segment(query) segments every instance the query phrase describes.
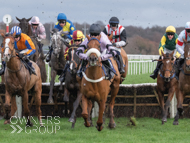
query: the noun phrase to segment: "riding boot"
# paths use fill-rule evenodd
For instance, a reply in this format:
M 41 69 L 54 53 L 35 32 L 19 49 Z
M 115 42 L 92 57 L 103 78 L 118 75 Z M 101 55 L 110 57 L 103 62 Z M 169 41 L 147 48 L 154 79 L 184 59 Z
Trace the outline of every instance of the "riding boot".
M 181 58 L 177 61 L 176 65 L 177 63 L 177 68 L 175 70 L 175 77 L 178 81 L 179 79 L 179 74 L 182 66 L 184 62 L 184 60 L 185 59 Z
M 65 78 L 66 72 L 69 67 L 69 62 L 66 62 L 66 64 L 59 78 L 59 80 L 61 83 L 65 81 Z
M 158 61 L 157 64 L 156 68 L 152 74 L 150 76 L 151 78 L 156 79 L 158 74 L 158 72 L 160 68 L 161 64 L 162 66 L 162 61 Z
M 5 61 L 2 61 L 2 69 L 0 69 L 0 75 L 3 75 L 5 70 L 5 65 L 6 67 Z
M 81 77 L 82 79 L 82 70 L 83 72 L 88 62 L 86 60 L 82 60 L 82 63 L 80 68 L 77 72 L 77 76 Z
M 51 54 L 53 50 L 53 48 L 51 47 L 49 47 L 49 53 L 46 58 L 46 62 L 49 62 L 51 59 Z
M 26 62 L 28 66 L 30 66 L 28 67 L 29 69 L 30 74 L 38 75 L 36 74 L 34 67 L 32 66 L 32 63 L 30 61 L 28 57 L 25 59 L 25 62 Z M 29 67 L 30 67 L 30 68 Z
M 121 74 L 125 73 L 124 67 L 123 60 L 121 55 L 118 55 L 118 59 L 120 63 L 120 72 Z
M 110 62 L 111 61 L 106 60 L 101 62 L 103 63 L 102 64 L 106 67 L 106 71 L 107 75 L 106 74 L 106 79 L 111 80 L 114 76 L 116 74 L 109 69 L 112 69 L 112 66 Z

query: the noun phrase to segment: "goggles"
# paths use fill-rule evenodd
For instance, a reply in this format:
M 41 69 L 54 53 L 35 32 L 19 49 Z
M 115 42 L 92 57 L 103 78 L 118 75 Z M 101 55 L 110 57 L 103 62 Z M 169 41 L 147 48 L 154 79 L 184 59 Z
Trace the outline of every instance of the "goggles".
M 22 35 L 15 35 L 14 38 L 17 38 L 21 36 Z
M 167 32 L 167 35 L 174 35 L 174 33 L 172 32 Z
M 63 24 L 67 22 L 64 20 L 60 20 L 57 22 L 62 23 L 63 23 Z
M 110 26 L 113 27 L 117 27 L 118 24 L 116 23 L 111 23 Z
M 38 24 L 32 24 L 32 26 L 38 26 Z
M 82 40 L 80 39 L 78 40 L 74 40 L 74 42 L 80 42 Z
M 190 29 L 186 29 L 186 32 L 189 33 L 190 33 Z
M 90 33 L 90 36 L 98 36 L 100 34 L 98 33 Z

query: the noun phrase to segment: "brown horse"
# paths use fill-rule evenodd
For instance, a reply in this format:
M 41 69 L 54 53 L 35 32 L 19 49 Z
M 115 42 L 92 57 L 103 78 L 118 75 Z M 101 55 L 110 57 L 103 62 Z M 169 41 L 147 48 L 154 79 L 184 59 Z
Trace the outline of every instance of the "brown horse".
M 103 114 L 104 112 L 108 94 L 111 89 L 111 98 L 109 104 L 110 114 L 110 118 L 109 127 L 113 129 L 116 125 L 114 119 L 114 115 L 113 110 L 115 102 L 115 98 L 119 90 L 119 86 L 121 78 L 120 74 L 119 73 L 116 61 L 112 58 L 110 58 L 111 61 L 116 72 L 117 76 L 115 74 L 112 80 L 110 81 L 105 79 L 105 75 L 103 70 L 102 67 L 102 63 L 100 59 L 100 45 L 99 41 L 101 37 L 101 35 L 99 35 L 97 39 L 95 38 L 90 38 L 87 34 L 86 36 L 88 39 L 88 52 L 87 50 L 88 62 L 87 67 L 85 72 L 83 72 L 83 77 L 81 81 L 77 75 L 77 79 L 80 84 L 80 88 L 82 93 L 82 115 L 84 119 L 86 127 L 90 127 L 89 116 L 89 115 L 91 108 L 90 99 L 94 100 L 98 103 L 99 107 L 99 115 L 96 128 L 97 127 L 98 131 L 101 131 L 103 128 L 102 123 L 103 125 Z M 87 108 L 89 107 L 90 109 Z
M 121 54 L 123 61 L 124 66 L 125 64 L 124 70 L 125 68 L 125 73 L 121 74 L 121 75 L 122 79 L 121 77 L 122 81 L 121 82 L 125 81 L 124 80 L 124 77 L 125 79 L 128 71 L 128 58 L 126 53 L 124 49 L 122 48 L 124 47 L 119 47 L 119 49 L 121 49 L 120 55 Z M 111 40 L 113 36 L 113 32 L 112 34 L 108 36 L 108 39 Z
M 178 121 L 179 117 L 183 115 L 183 106 L 182 106 L 185 96 L 190 93 L 190 51 L 189 53 L 190 49 L 190 42 L 188 42 L 184 39 L 183 38 L 185 46 L 184 47 L 184 63 L 182 67 L 181 71 L 179 75 L 179 79 L 178 90 L 176 91 L 177 105 L 177 113 L 174 120 L 173 125 L 177 125 L 179 124 Z
M 165 54 L 162 52 L 163 59 L 158 60 L 158 61 L 162 61 L 162 65 L 160 69 L 159 73 L 157 77 L 157 90 L 159 98 L 161 110 L 162 112 L 162 124 L 164 124 L 164 122 L 167 122 L 168 109 L 170 105 L 170 103 L 172 99 L 178 83 L 175 77 L 174 62 L 173 53 L 175 52 L 169 53 L 171 54 L 167 53 Z M 165 93 L 168 92 L 168 97 L 164 107 L 164 93 Z
M 40 125 L 42 125 L 41 118 L 41 110 L 40 108 L 41 104 L 41 100 L 42 84 L 40 70 L 38 66 L 38 65 L 31 61 L 32 65 L 35 69 L 37 75 L 32 74 L 31 76 L 28 70 L 27 70 L 21 60 L 16 56 L 16 52 L 14 46 L 14 37 L 16 33 L 14 33 L 13 36 L 6 36 L 2 33 L 3 41 L 3 45 L 5 49 L 4 55 L 5 63 L 6 61 L 5 75 L 4 73 L 5 79 L 5 105 L 4 103 L 5 111 L 5 124 L 10 123 L 10 119 L 14 114 L 17 109 L 16 102 L 16 98 L 15 100 L 16 95 L 17 95 L 21 96 L 23 100 L 24 112 L 25 116 L 28 120 L 26 125 L 28 126 L 32 126 L 32 124 L 30 120 L 30 112 L 28 106 L 28 91 L 33 88 L 35 94 L 34 99 L 35 97 L 37 115 L 40 122 Z M 11 106 L 10 104 L 11 101 Z M 11 115 L 10 113 L 11 110 Z
M 45 57 L 42 49 L 41 53 L 39 53 L 38 41 L 37 40 L 34 36 L 33 34 L 32 36 L 31 26 L 28 22 L 30 21 L 32 17 L 27 19 L 24 18 L 20 19 L 16 17 L 16 19 L 20 22 L 19 25 L 20 29 L 21 27 L 22 32 L 28 35 L 28 37 L 29 35 L 34 44 L 36 48 L 36 50 L 35 55 L 34 53 L 31 57 L 30 55 L 30 60 L 31 60 L 37 63 L 37 64 L 40 68 L 41 75 L 42 81 L 42 82 L 46 82 L 47 78 L 46 68 L 45 67 L 45 63 L 44 61 Z

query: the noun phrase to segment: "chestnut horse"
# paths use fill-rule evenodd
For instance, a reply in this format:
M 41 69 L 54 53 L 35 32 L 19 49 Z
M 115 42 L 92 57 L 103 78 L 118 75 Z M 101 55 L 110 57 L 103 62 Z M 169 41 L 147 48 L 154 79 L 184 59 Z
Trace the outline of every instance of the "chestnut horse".
M 174 120 L 173 125 L 177 125 L 179 124 L 178 121 L 179 117 L 183 115 L 183 106 L 182 106 L 185 96 L 190 93 L 190 44 L 189 40 L 188 42 L 184 39 L 183 39 L 185 47 L 184 45 L 184 63 L 182 67 L 181 71 L 179 75 L 178 91 L 176 92 L 177 104 L 177 113 Z
M 115 98 L 119 90 L 119 86 L 121 79 L 121 77 L 119 73 L 116 61 L 112 58 L 110 58 L 111 61 L 116 72 L 117 76 L 115 74 L 114 77 L 110 81 L 105 79 L 105 76 L 104 71 L 102 68 L 102 63 L 100 59 L 100 45 L 99 41 L 101 37 L 101 35 L 99 35 L 97 39 L 95 38 L 90 38 L 87 34 L 86 36 L 88 39 L 88 52 L 87 50 L 88 62 L 87 67 L 85 72 L 83 72 L 83 77 L 81 81 L 77 75 L 77 79 L 80 84 L 80 87 L 82 95 L 82 115 L 84 119 L 86 128 L 91 126 L 89 119 L 89 115 L 91 108 L 90 99 L 91 99 L 97 102 L 99 106 L 99 115 L 96 128 L 100 132 L 103 128 L 102 123 L 103 125 L 103 115 L 105 108 L 107 97 L 111 89 L 111 98 L 109 104 L 110 118 L 109 127 L 114 129 L 116 125 L 114 119 L 114 115 L 113 110 L 115 102 Z
M 171 54 L 167 53 L 165 54 L 162 52 L 163 59 L 158 60 L 158 61 L 162 61 L 162 65 L 160 69 L 159 73 L 157 77 L 157 89 L 160 105 L 162 113 L 162 124 L 164 124 L 164 122 L 167 122 L 168 109 L 170 105 L 170 103 L 172 99 L 178 83 L 175 77 L 174 62 L 173 53 L 175 52 L 169 53 Z M 165 93 L 168 92 L 168 97 L 166 102 L 164 106 L 164 93 Z
M 5 120 L 4 124 L 10 123 L 10 119 L 14 114 L 17 109 L 16 102 L 16 95 L 17 95 L 21 96 L 23 100 L 24 112 L 25 116 L 28 120 L 27 121 L 26 126 L 32 126 L 32 122 L 30 120 L 30 112 L 28 106 L 28 90 L 33 89 L 35 94 L 34 99 L 35 97 L 37 115 L 40 122 L 40 125 L 42 125 L 41 118 L 41 110 L 40 108 L 41 104 L 41 100 L 42 84 L 40 70 L 37 64 L 31 61 L 32 65 L 35 69 L 37 75 L 32 74 L 31 76 L 28 70 L 27 70 L 21 60 L 16 56 L 16 52 L 14 46 L 14 37 L 16 33 L 14 33 L 13 36 L 9 35 L 10 36 L 6 36 L 3 34 L 1 34 L 4 39 L 3 40 L 3 47 L 5 48 L 4 55 L 4 59 L 6 63 L 5 74 L 4 73 L 5 81 L 5 105 L 4 103 L 5 111 Z M 10 104 L 11 101 L 11 106 Z M 11 110 L 11 115 L 10 113 Z

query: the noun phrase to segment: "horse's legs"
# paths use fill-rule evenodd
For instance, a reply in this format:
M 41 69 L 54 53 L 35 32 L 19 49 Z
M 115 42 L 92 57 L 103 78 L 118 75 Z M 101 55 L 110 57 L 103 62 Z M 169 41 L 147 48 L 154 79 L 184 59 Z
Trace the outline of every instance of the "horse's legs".
M 92 119 L 92 115 L 91 117 L 92 113 L 92 110 L 93 104 L 91 100 L 88 100 L 88 122 L 89 122 L 91 127 L 93 126 Z
M 99 115 L 96 128 L 97 128 L 98 131 L 101 131 L 103 128 L 102 123 L 103 125 L 103 115 L 105 108 L 105 101 L 102 100 L 98 102 L 99 108 Z
M 57 75 L 56 71 L 51 68 L 51 75 L 50 88 L 49 97 L 47 103 L 54 103 L 52 96 L 53 96 L 53 89 L 55 81 L 56 73 Z
M 167 100 L 165 104 L 165 112 L 163 117 L 162 120 L 163 122 L 165 119 L 165 123 L 167 120 L 168 110 L 170 106 L 170 103 L 173 97 L 175 91 L 175 87 L 171 87 L 169 90 L 168 96 Z
M 123 59 L 123 63 L 125 64 L 124 71 L 125 69 L 125 73 L 121 74 L 121 77 L 124 78 L 126 77 L 128 70 L 128 58 L 126 53 L 122 47 L 121 49 L 121 53 L 120 53 Z
M 42 89 L 41 80 L 40 80 L 38 81 L 37 81 L 34 88 L 35 88 L 35 98 L 36 110 L 37 114 L 40 124 L 40 126 L 43 126 L 41 118 L 42 113 L 41 112 L 41 107 L 40 109 L 41 105 L 41 97 Z
M 86 127 L 90 127 L 90 123 L 88 121 L 88 113 L 87 109 L 88 105 L 88 99 L 84 96 L 86 95 L 82 95 L 82 116 L 85 122 L 84 124 Z
M 12 96 L 11 101 L 11 117 L 14 116 L 15 113 L 17 109 L 16 100 L 16 96 Z
M 114 119 L 114 114 L 113 110 L 115 102 L 115 99 L 117 94 L 119 90 L 119 84 L 115 83 L 113 83 L 113 87 L 111 87 L 111 97 L 109 105 L 110 111 L 110 118 L 109 127 L 111 128 L 115 128 L 116 125 Z
M 165 121 L 166 123 L 167 119 L 168 118 L 164 118 L 165 113 L 164 102 L 164 94 L 159 88 L 158 90 L 158 95 L 160 103 L 161 110 L 162 116 L 162 123 L 163 125 Z
M 75 121 L 76 113 L 76 109 L 77 109 L 79 104 L 81 100 L 82 94 L 79 90 L 77 93 L 77 97 L 74 103 L 73 104 L 73 110 L 70 118 L 69 121 L 70 122 L 74 123 Z
M 23 97 L 23 104 L 24 110 L 24 114 L 27 120 L 26 126 L 33 126 L 32 122 L 30 120 L 30 113 L 28 105 L 28 93 L 26 90 Z
M 5 112 L 4 118 L 5 118 L 4 124 L 9 124 L 10 122 L 10 116 L 11 118 L 10 114 L 11 110 L 11 105 L 10 104 L 11 98 L 10 94 L 6 91 L 5 96 L 5 102 L 4 106 Z
M 176 92 L 177 104 L 177 113 L 174 119 L 173 125 L 178 125 L 179 124 L 178 121 L 179 117 L 182 116 L 183 110 L 183 106 L 182 106 L 184 98 L 183 94 L 181 90 L 179 90 Z

